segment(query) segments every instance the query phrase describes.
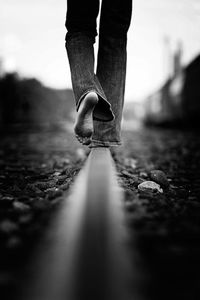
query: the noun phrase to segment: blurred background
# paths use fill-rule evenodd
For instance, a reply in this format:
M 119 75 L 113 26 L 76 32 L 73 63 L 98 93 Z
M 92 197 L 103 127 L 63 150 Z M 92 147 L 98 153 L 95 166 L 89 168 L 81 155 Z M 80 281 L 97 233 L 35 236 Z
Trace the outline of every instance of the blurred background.
M 199 86 L 200 70 L 200 40 L 199 36 L 200 20 L 200 4 L 198 0 L 133 0 L 133 16 L 128 38 L 128 55 L 125 105 L 123 125 L 129 128 L 136 125 L 136 120 L 142 120 L 149 124 L 188 124 L 188 120 L 197 121 L 200 114 L 200 90 Z M 65 30 L 66 1 L 46 0 L 37 0 L 33 2 L 22 0 L 15 2 L 8 0 L 2 0 L 0 14 L 0 119 L 1 124 L 19 122 L 42 122 L 46 123 L 59 122 L 66 120 L 72 121 L 74 115 L 73 94 L 72 96 L 70 73 L 64 44 Z
M 125 104 L 123 118 L 123 145 L 112 152 L 116 164 L 119 181 L 124 190 L 124 204 L 128 226 L 131 231 L 131 247 L 134 261 L 135 253 L 139 270 L 135 271 L 136 286 L 141 284 L 141 294 L 145 292 L 148 296 L 140 299 L 154 300 L 161 299 L 192 300 L 200 299 L 199 279 L 200 259 L 200 199 L 200 136 L 198 130 L 200 123 L 200 0 L 133 0 L 133 17 L 128 36 L 128 54 Z M 45 250 L 43 237 L 57 213 L 60 204 L 66 201 L 66 193 L 88 156 L 90 150 L 77 142 L 73 133 L 73 126 L 75 111 L 68 61 L 65 49 L 65 30 L 66 0 L 17 0 L 0 0 L 0 7 L 0 294 L 2 300 L 23 299 L 15 294 L 26 288 L 27 272 L 29 267 L 30 284 L 34 278 L 30 266 L 35 248 L 41 245 Z

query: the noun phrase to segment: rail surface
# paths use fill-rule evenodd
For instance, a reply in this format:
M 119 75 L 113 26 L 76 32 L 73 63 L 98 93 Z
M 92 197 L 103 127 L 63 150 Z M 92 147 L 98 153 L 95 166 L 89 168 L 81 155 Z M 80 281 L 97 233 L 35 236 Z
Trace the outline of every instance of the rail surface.
M 123 193 L 117 182 L 115 166 L 108 148 L 93 148 L 83 168 L 77 177 L 72 187 L 69 195 L 64 202 L 53 223 L 50 229 L 45 243 L 40 250 L 40 257 L 35 267 L 35 283 L 29 291 L 29 299 L 34 300 L 88 300 L 92 299 L 99 300 L 120 300 L 139 299 L 134 297 L 130 293 L 129 285 L 131 272 L 130 268 L 131 264 L 130 254 L 127 245 L 127 235 L 124 222 L 123 201 Z

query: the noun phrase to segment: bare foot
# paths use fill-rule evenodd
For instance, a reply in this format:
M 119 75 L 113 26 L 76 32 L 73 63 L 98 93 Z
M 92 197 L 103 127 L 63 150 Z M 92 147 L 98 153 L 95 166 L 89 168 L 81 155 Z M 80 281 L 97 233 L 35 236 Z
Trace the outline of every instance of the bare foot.
M 96 93 L 94 92 L 89 92 L 82 101 L 78 110 L 78 111 L 75 123 L 74 129 L 76 136 L 80 143 L 85 144 L 83 145 L 88 145 L 91 143 L 91 139 L 93 134 L 93 111 L 95 107 L 95 106 L 98 102 L 98 97 Z

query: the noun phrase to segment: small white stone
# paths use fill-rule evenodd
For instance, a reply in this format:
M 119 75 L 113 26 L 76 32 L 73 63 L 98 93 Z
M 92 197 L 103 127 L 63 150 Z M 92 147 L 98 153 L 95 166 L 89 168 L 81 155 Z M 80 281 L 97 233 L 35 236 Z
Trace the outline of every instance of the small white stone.
M 11 233 L 18 230 L 18 225 L 15 223 L 7 219 L 3 221 L 0 224 L 0 231 L 2 231 L 2 232 L 10 234 Z
M 160 185 L 152 181 L 146 181 L 142 182 L 142 183 L 138 185 L 138 189 L 141 191 L 146 192 L 152 192 L 156 191 L 160 193 L 163 193 L 163 189 L 160 186 Z
M 130 166 L 132 169 L 136 169 L 137 161 L 136 159 L 130 158 L 125 158 L 124 162 L 126 166 Z
M 76 155 L 77 159 L 81 161 L 85 160 L 86 156 L 86 154 L 84 150 L 85 149 L 79 148 L 77 149 L 76 150 Z
M 13 208 L 17 211 L 23 213 L 29 212 L 30 210 L 30 206 L 27 204 L 21 203 L 23 202 L 15 201 L 13 204 Z

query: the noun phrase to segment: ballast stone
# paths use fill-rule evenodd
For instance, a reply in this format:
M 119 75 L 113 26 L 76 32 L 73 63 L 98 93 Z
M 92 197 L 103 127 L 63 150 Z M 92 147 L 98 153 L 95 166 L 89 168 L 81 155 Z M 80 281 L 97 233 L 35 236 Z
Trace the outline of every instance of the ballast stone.
M 152 181 L 145 181 L 143 182 L 138 185 L 138 189 L 143 192 L 156 192 L 163 193 L 163 189 L 160 186 L 160 185 Z

